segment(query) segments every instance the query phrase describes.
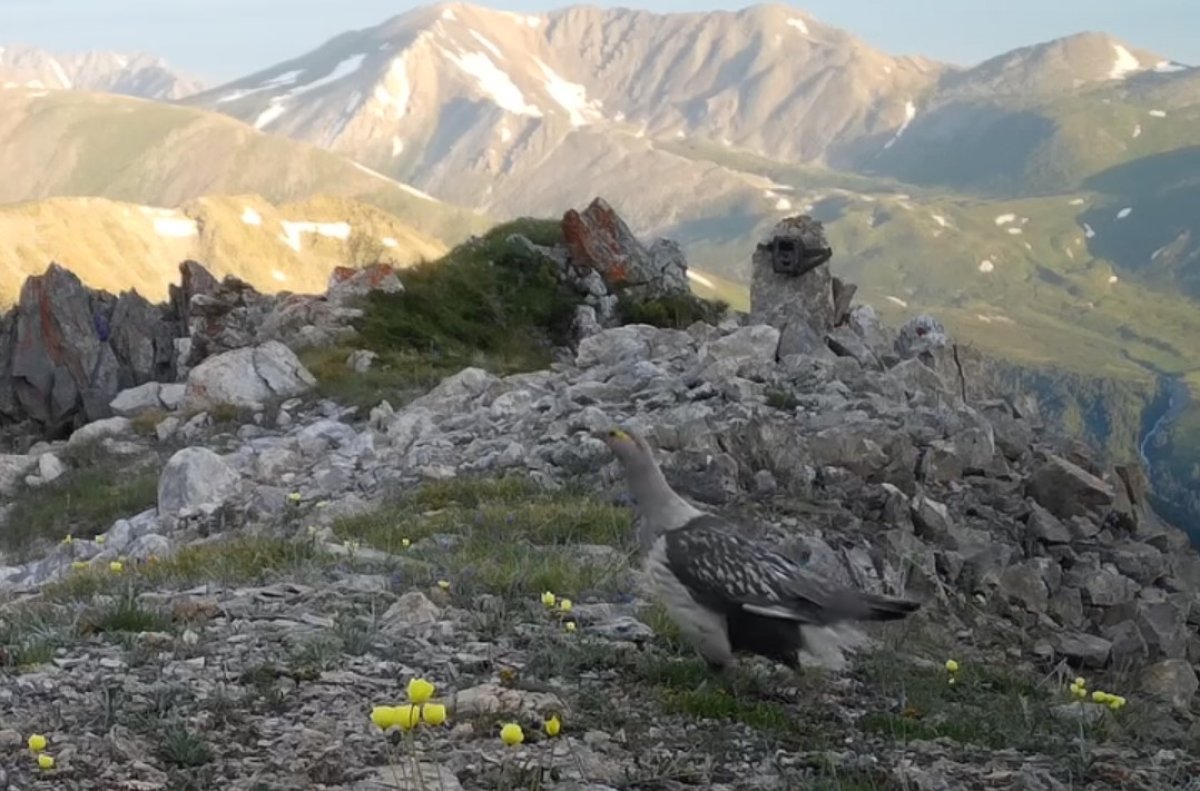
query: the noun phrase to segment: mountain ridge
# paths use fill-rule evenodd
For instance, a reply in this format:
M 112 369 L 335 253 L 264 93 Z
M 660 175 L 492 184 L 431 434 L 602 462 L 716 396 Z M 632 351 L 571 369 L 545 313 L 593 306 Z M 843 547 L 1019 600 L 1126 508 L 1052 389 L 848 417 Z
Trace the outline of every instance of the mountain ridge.
M 71 271 L 87 286 L 115 294 L 132 289 L 152 301 L 165 301 L 179 262 L 189 259 L 202 261 L 218 279 L 231 274 L 264 292 L 323 293 L 334 267 L 385 261 L 400 268 L 442 256 L 448 248 L 376 208 L 348 199 L 318 198 L 277 206 L 256 195 L 205 196 L 172 208 L 140 205 L 100 198 L 59 198 L 0 205 L 0 309 L 11 305 L 28 277 L 40 275 L 52 261 Z
M 160 57 L 142 52 L 121 52 L 105 50 L 90 50 L 68 53 L 55 53 L 29 45 L 11 44 L 0 47 L 0 84 L 7 88 L 19 86 L 36 89 L 101 91 L 167 101 L 177 100 L 204 90 L 209 85 L 204 80 L 178 71 Z

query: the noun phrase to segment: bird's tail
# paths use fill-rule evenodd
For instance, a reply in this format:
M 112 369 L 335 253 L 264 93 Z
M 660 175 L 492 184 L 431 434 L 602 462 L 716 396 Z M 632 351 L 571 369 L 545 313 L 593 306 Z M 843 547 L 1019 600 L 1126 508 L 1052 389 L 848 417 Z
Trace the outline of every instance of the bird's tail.
M 921 606 L 920 602 L 883 596 L 875 594 L 863 593 L 860 599 L 866 610 L 863 620 L 880 621 L 888 621 L 901 619 L 916 611 Z

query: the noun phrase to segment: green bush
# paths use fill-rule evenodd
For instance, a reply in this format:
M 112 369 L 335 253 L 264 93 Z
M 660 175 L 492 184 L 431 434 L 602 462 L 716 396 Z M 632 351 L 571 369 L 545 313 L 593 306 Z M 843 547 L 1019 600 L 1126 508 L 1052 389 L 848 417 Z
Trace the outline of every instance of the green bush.
M 553 262 L 529 250 L 523 243 L 508 240 L 509 236 L 527 229 L 536 241 L 548 241 L 548 230 L 532 220 L 500 225 L 481 238 L 460 246 L 441 260 L 405 269 L 405 291 L 395 294 L 374 293 L 370 296 L 365 314 L 356 325 L 365 346 L 379 353 L 409 351 L 452 365 L 473 364 L 481 352 L 513 369 L 541 367 L 549 363 L 553 346 L 566 344 L 575 308 L 582 299 L 558 282 Z

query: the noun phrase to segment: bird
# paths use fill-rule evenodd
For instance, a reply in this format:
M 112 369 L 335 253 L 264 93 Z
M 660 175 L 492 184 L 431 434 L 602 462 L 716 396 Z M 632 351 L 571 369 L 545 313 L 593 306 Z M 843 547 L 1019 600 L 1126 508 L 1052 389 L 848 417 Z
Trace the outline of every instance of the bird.
M 613 427 L 595 432 L 622 465 L 634 507 L 648 533 L 643 569 L 653 589 L 680 632 L 712 670 L 723 674 L 735 664 L 738 655 L 757 655 L 799 671 L 802 651 L 818 656 L 831 650 L 840 657 L 840 646 L 830 642 L 830 629 L 852 621 L 890 621 L 902 619 L 920 608 L 920 602 L 884 596 L 838 585 L 756 540 L 740 535 L 734 522 L 693 506 L 670 487 L 646 439 L 634 431 Z

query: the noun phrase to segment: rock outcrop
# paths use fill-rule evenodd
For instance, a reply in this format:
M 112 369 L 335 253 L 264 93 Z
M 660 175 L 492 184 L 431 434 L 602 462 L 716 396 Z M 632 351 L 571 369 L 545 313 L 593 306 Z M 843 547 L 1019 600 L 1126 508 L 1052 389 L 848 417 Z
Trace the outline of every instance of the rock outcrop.
M 598 273 L 610 290 L 627 291 L 633 298 L 642 299 L 689 293 L 686 261 L 678 244 L 670 240 L 659 239 L 646 249 L 608 203 L 601 198 L 597 198 L 582 212 L 572 209 L 565 213 L 562 223 L 569 264 L 581 278 L 592 272 Z
M 43 275 L 29 278 L 22 288 L 17 306 L 0 321 L 0 421 L 11 423 L 30 421 L 49 437 L 62 437 L 88 422 L 111 415 L 109 404 L 120 390 L 156 380 L 169 380 L 174 377 L 172 323 L 168 311 L 151 305 L 133 292 L 116 297 L 86 289 L 72 272 L 52 263 Z
M 17 306 L 0 318 L 0 425 L 25 424 L 43 438 L 62 438 L 91 421 L 150 408 L 161 391 L 167 395 L 164 407 L 172 408 L 180 392 L 156 386 L 182 384 L 191 369 L 220 353 L 278 342 L 293 350 L 341 342 L 353 336 L 352 320 L 362 314 L 355 301 L 373 290 L 395 291 L 402 288 L 392 267 L 377 265 L 363 270 L 339 269 L 330 280 L 330 295 L 262 294 L 233 276 L 218 281 L 200 263 L 188 260 L 180 264 L 181 282 L 171 286 L 168 304 L 153 305 L 133 291 L 116 296 L 87 288 L 74 274 L 57 264 L 25 282 Z M 143 387 L 114 403 L 120 392 Z

